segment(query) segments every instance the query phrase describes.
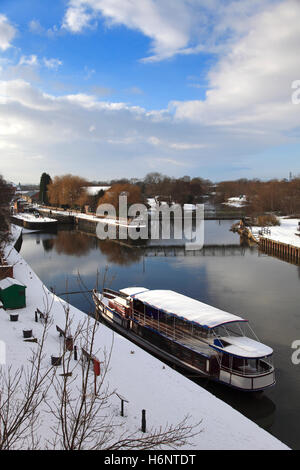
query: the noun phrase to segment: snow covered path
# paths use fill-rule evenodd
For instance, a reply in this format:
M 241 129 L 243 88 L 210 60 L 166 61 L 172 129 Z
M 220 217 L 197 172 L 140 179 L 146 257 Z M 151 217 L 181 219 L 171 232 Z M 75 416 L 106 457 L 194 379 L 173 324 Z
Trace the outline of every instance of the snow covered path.
M 108 378 L 111 389 L 115 389 L 130 402 L 125 405 L 126 418 L 120 418 L 126 421 L 126 427 L 133 432 L 140 428 L 142 408 L 147 410 L 147 429 L 168 424 L 176 424 L 188 414 L 192 423 L 202 422 L 200 427 L 203 431 L 193 438 L 193 444 L 187 449 L 289 449 L 285 445 L 225 403 L 130 342 L 101 324 L 96 335 L 96 347 L 101 351 L 105 347 L 109 348 L 114 336 L 114 343 Z M 51 314 L 54 318 L 46 344 L 46 357 L 50 359 L 51 354 L 59 353 L 60 343 L 55 325 L 63 324 L 64 314 L 63 301 L 48 291 L 19 253 L 8 246 L 5 250 L 9 262 L 14 264 L 15 278 L 26 285 L 27 307 L 18 311 L 19 315 L 19 322 L 13 323 L 9 321 L 9 314 L 0 310 L 0 339 L 6 343 L 7 363 L 21 365 L 29 354 L 30 347 L 28 343 L 23 342 L 22 333 L 23 327 L 32 328 L 37 337 L 42 326 L 34 321 L 34 314 L 36 307 L 44 312 L 45 300 L 54 301 Z M 71 306 L 70 313 L 74 319 L 74 323 L 83 321 L 84 313 Z M 115 397 L 113 408 L 116 417 L 120 406 L 119 399 Z M 46 417 L 41 432 L 47 436 L 48 430 Z M 17 237 L 18 227 L 14 229 L 14 236 Z
M 270 234 L 263 234 L 263 237 L 266 238 L 283 243 L 295 246 L 296 247 L 300 247 L 300 236 L 296 235 L 296 233 L 300 234 L 297 230 L 300 219 L 285 219 L 287 218 L 279 218 L 281 226 L 274 226 L 270 227 Z M 262 236 L 258 234 L 262 227 L 253 227 L 252 233 L 257 236 Z

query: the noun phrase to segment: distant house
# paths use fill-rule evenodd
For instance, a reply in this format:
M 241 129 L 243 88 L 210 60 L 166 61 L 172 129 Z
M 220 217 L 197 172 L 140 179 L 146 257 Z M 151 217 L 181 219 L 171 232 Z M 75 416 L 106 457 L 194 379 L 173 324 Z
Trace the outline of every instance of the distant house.
M 22 198 L 28 202 L 29 203 L 33 203 L 38 201 L 39 199 L 39 191 L 27 191 L 22 193 Z
M 111 188 L 111 186 L 86 186 L 88 187 L 84 187 L 84 188 L 87 192 L 89 196 L 96 196 L 100 191 L 104 191 L 104 192 Z
M 26 296 L 25 292 L 26 286 L 21 283 L 15 279 L 8 277 L 0 281 L 0 301 L 2 302 L 4 309 L 13 309 L 22 308 L 26 307 Z

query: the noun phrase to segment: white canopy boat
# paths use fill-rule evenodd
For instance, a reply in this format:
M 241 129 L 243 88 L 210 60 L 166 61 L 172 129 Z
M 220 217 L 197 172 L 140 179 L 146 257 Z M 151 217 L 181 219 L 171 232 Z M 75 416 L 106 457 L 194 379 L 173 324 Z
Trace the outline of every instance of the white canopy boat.
M 207 377 L 235 388 L 246 391 L 261 391 L 275 384 L 275 374 L 272 362 L 273 350 L 260 342 L 249 325 L 247 320 L 170 290 L 149 290 L 143 287 L 129 287 L 116 292 L 110 289 L 104 289 L 102 293 L 93 290 L 93 297 L 98 314 L 118 331 L 145 349 L 157 355 L 161 358 L 199 376 Z

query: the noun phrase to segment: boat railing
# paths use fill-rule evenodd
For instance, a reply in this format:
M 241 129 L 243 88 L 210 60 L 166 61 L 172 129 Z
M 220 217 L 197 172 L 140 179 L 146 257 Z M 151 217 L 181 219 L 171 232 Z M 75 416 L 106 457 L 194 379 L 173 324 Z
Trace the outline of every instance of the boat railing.
M 268 374 L 274 370 L 274 367 L 266 363 L 260 364 L 259 364 L 257 368 L 250 367 L 246 367 L 242 365 L 240 367 L 236 368 L 229 367 L 225 366 L 221 363 L 221 369 L 232 374 L 242 376 L 252 376 L 263 375 Z
M 154 319 L 135 310 L 134 309 L 132 316 L 138 323 L 144 326 L 147 326 L 154 329 L 159 332 L 174 340 L 179 340 L 189 339 L 198 340 L 209 343 L 199 335 L 197 336 L 194 334 L 184 331 L 177 327 L 172 327 L 166 324 L 165 322 Z
M 118 297 L 127 298 L 128 298 L 128 295 L 125 294 L 119 291 L 115 291 L 111 289 L 107 288 L 104 288 L 103 290 L 103 294 L 105 297 L 105 294 L 113 295 Z

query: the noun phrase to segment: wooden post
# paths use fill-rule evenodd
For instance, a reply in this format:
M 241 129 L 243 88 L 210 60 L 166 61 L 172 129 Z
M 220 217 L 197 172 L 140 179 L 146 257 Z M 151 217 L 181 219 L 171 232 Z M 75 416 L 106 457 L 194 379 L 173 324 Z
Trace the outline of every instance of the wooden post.
M 38 315 L 36 310 L 35 313 L 35 322 L 38 322 Z
M 77 355 L 77 347 L 75 344 L 74 349 L 74 360 L 78 361 L 77 360 L 78 358 Z
M 129 403 L 129 401 L 122 396 L 115 392 L 116 396 L 117 395 L 121 402 L 121 412 L 120 414 L 123 418 L 124 416 L 124 402 Z
M 142 432 L 144 432 L 145 434 L 146 430 L 146 410 L 142 410 L 142 429 L 141 427 Z

